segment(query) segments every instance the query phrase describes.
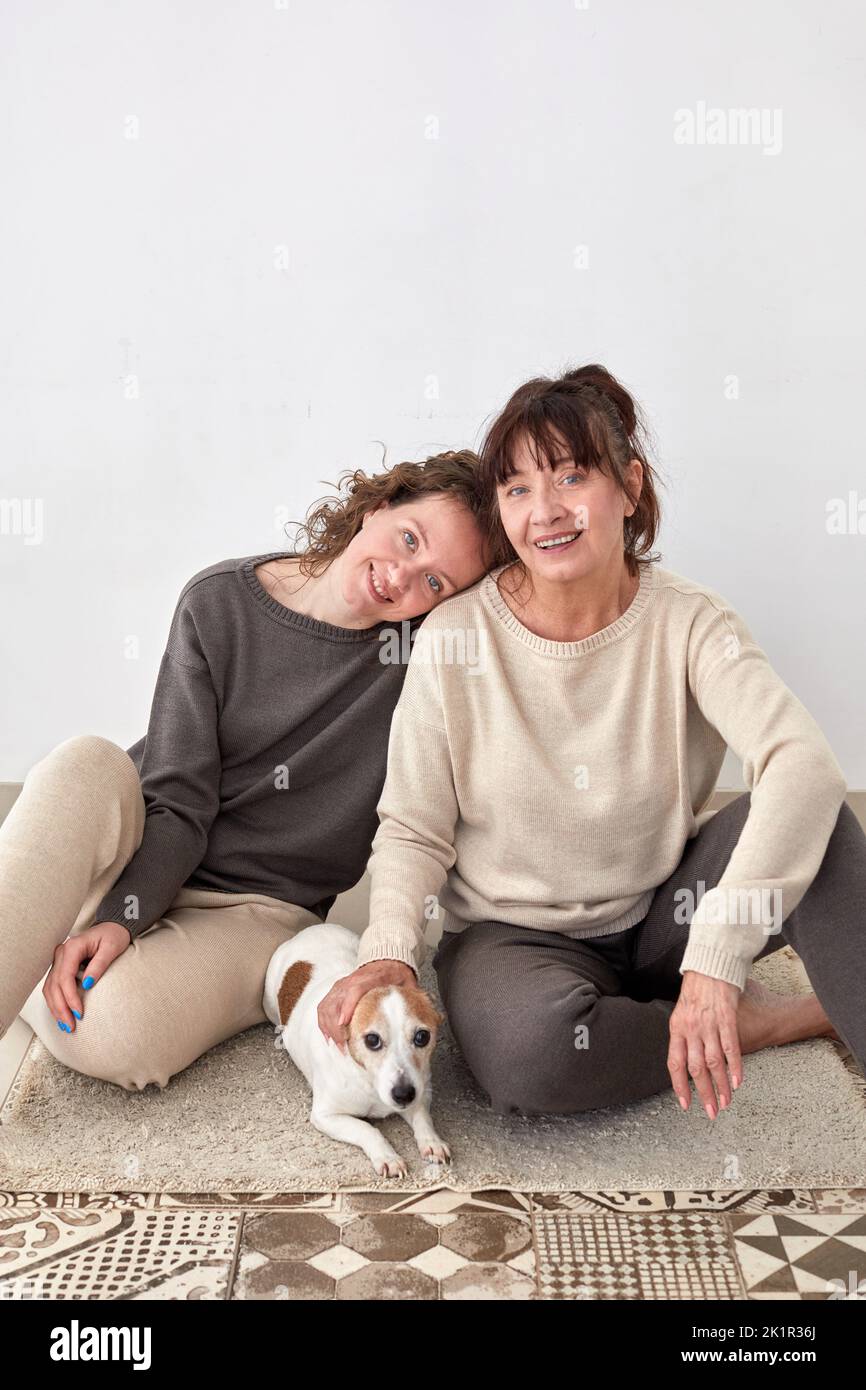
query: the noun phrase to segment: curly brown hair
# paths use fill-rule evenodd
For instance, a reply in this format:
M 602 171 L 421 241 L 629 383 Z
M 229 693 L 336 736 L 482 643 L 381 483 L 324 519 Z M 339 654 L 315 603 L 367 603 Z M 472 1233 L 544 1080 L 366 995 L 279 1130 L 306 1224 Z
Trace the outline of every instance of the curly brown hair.
M 298 535 L 305 542 L 303 550 L 294 549 L 300 558 L 300 570 L 309 576 L 318 575 L 343 552 L 360 529 L 364 515 L 385 501 L 391 508 L 407 505 L 422 497 L 443 494 L 454 497 L 468 509 L 477 520 L 482 538 L 482 559 L 487 569 L 503 561 L 498 552 L 490 549 L 489 538 L 493 523 L 479 484 L 479 458 L 473 451 L 463 449 L 436 454 L 421 462 L 398 462 L 381 473 L 370 476 L 360 469 L 345 471 L 334 486 L 339 496 L 320 499 L 311 505 L 304 522 L 295 523 Z
M 513 453 L 521 439 L 527 439 L 537 464 L 557 455 L 556 433 L 564 439 L 577 467 L 598 468 L 612 477 L 629 501 L 634 501 L 626 486 L 625 472 L 631 458 L 638 458 L 643 468 L 642 486 L 635 510 L 623 520 L 624 559 L 632 578 L 637 576 L 640 556 L 647 562 L 661 558 L 657 553 L 650 553 L 661 523 L 657 486 L 661 479 L 649 460 L 651 433 L 637 404 L 623 385 L 603 365 L 590 364 L 568 371 L 558 378 L 538 377 L 523 384 L 514 393 L 489 428 L 481 450 L 480 479 L 488 510 L 492 505 L 498 518 L 495 489 L 514 473 Z M 518 559 L 499 520 L 491 535 L 491 545 L 507 551 L 509 562 Z

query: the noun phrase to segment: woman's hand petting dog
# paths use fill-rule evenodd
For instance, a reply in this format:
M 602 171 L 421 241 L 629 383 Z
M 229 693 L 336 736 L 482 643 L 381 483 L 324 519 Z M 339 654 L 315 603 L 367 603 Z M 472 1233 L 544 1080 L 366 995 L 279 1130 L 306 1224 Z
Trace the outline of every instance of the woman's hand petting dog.
M 96 984 L 111 963 L 128 948 L 131 942 L 130 932 L 122 924 L 108 921 L 95 924 L 86 930 L 68 937 L 55 948 L 52 965 L 47 974 L 42 990 L 50 1011 L 64 1031 L 75 1032 L 75 1018 L 82 1019 L 83 1001 L 81 990 L 88 990 Z M 80 988 L 76 977 L 84 961 L 89 963 Z
M 718 1112 L 714 1083 L 717 1087 L 721 1109 L 731 1104 L 731 1084 L 735 1090 L 742 1081 L 743 1067 L 737 1014 L 742 991 L 735 985 L 692 971 L 685 971 L 678 1000 L 669 1022 L 670 1037 L 668 1068 L 676 1094 L 683 1109 L 688 1109 L 690 1100 L 689 1074 L 694 1080 L 697 1092 L 710 1118 L 715 1119 Z
M 319 1027 L 326 1039 L 334 1041 L 341 1051 L 345 1051 L 348 1027 L 360 998 L 372 988 L 385 985 L 407 985 L 416 983 L 416 976 L 411 967 L 401 961 L 390 959 L 380 959 L 366 963 L 335 983 L 319 1004 L 317 1014 Z

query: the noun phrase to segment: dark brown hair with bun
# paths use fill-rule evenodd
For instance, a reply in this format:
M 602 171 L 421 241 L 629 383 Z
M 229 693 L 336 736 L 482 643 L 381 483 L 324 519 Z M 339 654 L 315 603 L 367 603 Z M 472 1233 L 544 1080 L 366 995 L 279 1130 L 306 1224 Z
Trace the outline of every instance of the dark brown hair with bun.
M 643 467 L 642 488 L 634 512 L 624 518 L 623 539 L 625 560 L 631 576 L 636 577 L 641 559 L 647 563 L 661 557 L 650 551 L 657 535 L 661 517 L 657 492 L 658 474 L 649 460 L 649 431 L 639 407 L 624 386 L 602 365 L 590 364 L 568 371 L 558 378 L 536 377 L 517 389 L 488 429 L 480 454 L 479 482 L 484 490 L 488 515 L 492 518 L 491 548 L 517 559 L 499 518 L 495 489 L 514 474 L 514 450 L 525 439 L 538 467 L 548 466 L 563 453 L 558 437 L 564 440 L 577 468 L 597 468 L 613 477 L 629 501 L 634 502 L 625 478 L 630 459 L 637 458 Z

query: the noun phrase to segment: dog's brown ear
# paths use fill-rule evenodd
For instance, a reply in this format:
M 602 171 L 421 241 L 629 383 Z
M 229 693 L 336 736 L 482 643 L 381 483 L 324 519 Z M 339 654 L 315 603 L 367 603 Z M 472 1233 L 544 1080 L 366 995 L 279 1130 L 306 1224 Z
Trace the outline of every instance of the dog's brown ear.
M 417 1019 L 428 1028 L 438 1028 L 445 1020 L 445 1015 L 438 1011 L 426 991 L 416 985 L 404 987 L 411 996 Z
M 279 987 L 277 998 L 278 1013 L 281 1024 L 285 1025 L 294 1007 L 312 975 L 313 967 L 309 961 L 296 961 L 287 969 Z

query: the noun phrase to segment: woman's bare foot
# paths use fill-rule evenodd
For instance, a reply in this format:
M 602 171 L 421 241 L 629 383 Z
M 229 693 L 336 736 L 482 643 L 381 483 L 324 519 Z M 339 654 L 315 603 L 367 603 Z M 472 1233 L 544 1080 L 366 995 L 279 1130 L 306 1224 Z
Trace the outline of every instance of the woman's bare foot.
M 776 993 L 750 976 L 740 999 L 737 1016 L 741 1050 L 743 1055 L 771 1046 L 822 1036 L 841 1041 L 814 993 L 803 995 L 785 995 Z

